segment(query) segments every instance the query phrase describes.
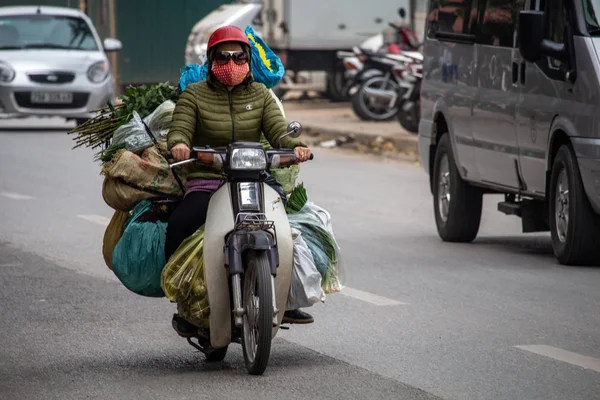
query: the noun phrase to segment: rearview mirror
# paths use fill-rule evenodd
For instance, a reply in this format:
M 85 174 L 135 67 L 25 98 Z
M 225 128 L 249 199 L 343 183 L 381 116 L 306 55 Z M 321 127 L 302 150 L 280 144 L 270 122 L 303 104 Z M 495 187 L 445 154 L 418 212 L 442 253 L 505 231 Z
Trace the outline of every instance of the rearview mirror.
M 302 131 L 302 125 L 297 121 L 293 121 L 288 124 L 287 132 L 279 138 L 278 143 L 278 147 L 281 148 L 281 140 L 284 138 L 289 136 L 293 138 L 297 138 L 301 135 Z
M 302 131 L 302 125 L 297 121 L 293 121 L 289 123 L 288 128 L 287 130 L 289 135 L 293 138 L 297 138 L 301 135 Z
M 122 49 L 122 45 L 121 41 L 112 38 L 108 38 L 103 41 L 104 49 L 107 52 L 112 52 L 119 51 Z
M 520 11 L 519 17 L 518 30 L 519 49 L 521 54 L 526 61 L 534 63 L 538 61 L 545 56 L 549 56 L 566 63 L 570 61 L 564 44 L 558 43 L 545 39 L 545 13 L 541 11 Z

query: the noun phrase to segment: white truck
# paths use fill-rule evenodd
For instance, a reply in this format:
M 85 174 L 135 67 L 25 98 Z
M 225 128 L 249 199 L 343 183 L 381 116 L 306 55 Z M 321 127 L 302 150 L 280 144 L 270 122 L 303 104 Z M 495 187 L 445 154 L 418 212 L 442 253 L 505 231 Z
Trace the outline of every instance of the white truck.
M 276 90 L 279 95 L 288 90 L 317 91 L 326 91 L 332 100 L 343 100 L 342 90 L 345 70 L 337 55 L 338 50 L 348 50 L 387 29 L 390 22 L 398 22 L 400 8 L 405 8 L 407 15 L 411 15 L 410 0 L 379 0 L 375 1 L 351 0 L 239 0 L 219 7 L 196 24 L 189 36 L 186 48 L 185 63 L 203 63 L 206 55 L 206 46 L 208 39 L 214 30 L 223 25 L 235 25 L 243 29 L 250 24 L 259 36 L 278 54 L 286 68 L 286 75 Z

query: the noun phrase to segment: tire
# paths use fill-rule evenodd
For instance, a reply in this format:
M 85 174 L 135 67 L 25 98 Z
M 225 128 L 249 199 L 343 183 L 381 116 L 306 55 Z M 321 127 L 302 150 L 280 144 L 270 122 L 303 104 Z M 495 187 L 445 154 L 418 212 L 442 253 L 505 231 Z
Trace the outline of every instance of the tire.
M 327 76 L 327 96 L 330 101 L 335 102 L 345 102 L 349 100 L 348 94 L 344 92 L 344 87 L 346 83 L 345 70 L 342 65 L 342 69 L 336 68 L 333 73 L 329 73 Z
M 448 133 L 444 133 L 438 143 L 435 155 L 432 182 L 432 188 L 435 219 L 438 233 L 442 240 L 446 242 L 472 242 L 477 235 L 481 220 L 483 196 L 482 192 L 465 181 L 461 178 L 455 162 Z M 447 199 L 446 203 L 442 203 L 442 194 Z M 440 177 L 443 172 L 444 178 Z
M 227 345 L 226 347 L 215 349 L 213 349 L 209 351 L 205 354 L 206 360 L 209 362 L 220 362 L 224 360 L 226 356 L 228 349 Z
M 387 108 L 384 112 L 378 113 L 370 109 L 367 105 L 367 100 L 364 95 L 364 91 L 365 87 L 374 86 L 378 89 L 386 78 L 382 76 L 376 76 L 363 82 L 357 92 L 352 97 L 352 108 L 355 114 L 361 119 L 365 121 L 388 121 L 392 119 L 397 115 L 398 107 Z M 392 90 L 396 91 L 399 89 L 397 84 L 390 78 L 388 82 L 388 86 L 391 82 Z
M 271 347 L 273 323 L 273 295 L 271 283 L 271 269 L 266 252 L 248 252 L 246 273 L 244 273 L 243 294 L 242 292 L 243 307 L 246 311 L 243 318 L 242 339 L 243 354 L 248 372 L 252 375 L 262 375 L 266 369 L 269 360 Z M 251 293 L 256 287 L 259 306 L 257 310 L 249 304 Z M 259 314 L 255 318 L 257 332 L 251 330 L 249 318 L 250 311 Z M 258 340 L 253 337 L 258 332 Z
M 419 124 L 420 120 L 419 116 L 418 103 L 415 104 L 413 111 L 407 113 L 402 109 L 403 105 L 402 102 L 399 106 L 397 117 L 400 124 L 404 129 L 410 133 L 414 134 L 418 134 Z
M 600 217 L 594 212 L 584 189 L 575 154 L 569 145 L 562 145 L 559 149 L 552 167 L 548 196 L 549 202 L 549 222 L 554 253 L 559 262 L 564 265 L 581 265 L 600 266 Z
M 83 124 L 88 121 L 88 119 L 82 118 L 77 118 L 76 120 L 75 118 L 76 126 L 79 126 Z

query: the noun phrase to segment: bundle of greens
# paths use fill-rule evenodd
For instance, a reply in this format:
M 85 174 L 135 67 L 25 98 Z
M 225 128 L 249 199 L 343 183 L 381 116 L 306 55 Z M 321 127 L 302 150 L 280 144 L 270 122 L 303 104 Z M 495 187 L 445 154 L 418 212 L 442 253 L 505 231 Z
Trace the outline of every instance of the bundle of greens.
M 81 125 L 68 132 L 75 135 L 74 139 L 76 143 L 73 149 L 84 146 L 94 149 L 101 147 L 105 148 L 109 146 L 111 140 L 116 130 L 121 126 L 129 122 L 133 117 L 134 110 L 138 113 L 142 119 L 154 112 L 160 105 L 169 100 L 176 104 L 179 97 L 176 87 L 167 83 L 159 83 L 148 87 L 144 85 L 139 87 L 129 86 L 124 95 L 120 96 L 121 103 L 117 105 L 109 103 L 106 108 L 95 111 L 100 114 Z M 97 153 L 95 159 L 104 158 L 101 153 Z
M 299 184 L 293 191 L 287 203 L 286 210 L 291 227 L 299 230 L 310 251 L 317 269 L 322 277 L 322 287 L 326 293 L 341 291 L 339 263 L 339 248 L 330 225 L 329 214 L 323 209 L 308 201 L 306 191 L 303 184 Z

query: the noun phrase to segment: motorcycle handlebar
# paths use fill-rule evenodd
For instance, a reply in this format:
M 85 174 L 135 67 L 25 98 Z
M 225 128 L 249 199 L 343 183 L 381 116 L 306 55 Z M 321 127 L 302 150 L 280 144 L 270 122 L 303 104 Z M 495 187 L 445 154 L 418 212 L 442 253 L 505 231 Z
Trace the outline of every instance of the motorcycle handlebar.
M 266 152 L 269 157 L 269 163 L 273 162 L 273 156 L 279 155 L 290 156 L 290 158 L 286 159 L 279 159 L 277 163 L 279 167 L 280 166 L 288 166 L 296 164 L 297 160 L 294 151 L 291 149 L 287 150 L 267 150 Z M 201 150 L 191 150 L 192 156 L 187 160 L 182 161 L 175 164 L 185 163 L 194 160 L 199 159 L 198 154 L 204 152 Z M 222 152 L 206 149 L 206 154 L 211 154 L 214 155 Z M 174 159 L 172 152 L 168 151 L 165 156 L 165 158 L 170 159 Z M 312 152 L 308 160 L 314 160 L 314 155 Z M 196 153 L 196 157 L 194 157 L 194 153 Z

